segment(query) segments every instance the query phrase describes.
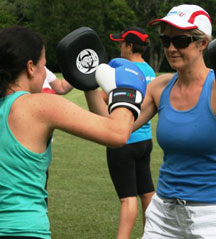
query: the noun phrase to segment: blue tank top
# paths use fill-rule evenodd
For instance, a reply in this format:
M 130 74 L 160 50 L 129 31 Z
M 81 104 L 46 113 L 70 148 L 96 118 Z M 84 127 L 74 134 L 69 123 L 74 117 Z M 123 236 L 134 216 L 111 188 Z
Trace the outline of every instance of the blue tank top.
M 128 144 L 129 144 L 146 140 L 151 139 L 152 139 L 151 124 L 150 120 L 149 122 L 148 122 L 137 130 L 132 133 L 127 143 Z M 155 73 L 151 66 L 146 62 L 141 62 L 143 63 L 138 62 L 134 62 L 143 72 L 146 78 L 147 84 L 151 82 L 155 77 Z
M 160 100 L 158 112 L 157 137 L 158 142 L 164 152 L 163 163 L 160 170 L 157 188 L 158 195 L 165 198 L 176 198 L 201 203 L 216 203 L 216 118 L 210 107 L 211 91 L 213 82 L 215 78 L 214 72 L 211 70 L 206 79 L 199 99 L 196 105 L 191 109 L 184 111 L 178 111 L 173 108 L 170 103 L 170 92 L 177 79 L 178 75 L 176 74 L 166 87 L 162 93 Z
M 46 172 L 50 163 L 52 155 L 51 150 L 51 142 L 48 143 L 47 150 L 42 153 L 35 153 L 22 146 L 14 136 L 8 124 L 8 116 L 12 105 L 17 98 L 29 92 L 19 91 L 0 99 L 0 236 L 20 236 L 37 237 L 46 239 L 50 239 L 50 229 L 47 211 L 47 206 L 45 200 L 47 196 L 47 191 L 45 190 L 46 178 Z

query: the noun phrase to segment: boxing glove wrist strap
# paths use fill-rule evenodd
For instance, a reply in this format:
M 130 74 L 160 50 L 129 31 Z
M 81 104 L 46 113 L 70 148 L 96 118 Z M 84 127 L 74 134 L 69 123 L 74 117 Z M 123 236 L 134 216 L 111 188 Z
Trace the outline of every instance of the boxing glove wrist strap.
M 124 107 L 130 110 L 134 115 L 135 120 L 137 119 L 140 113 L 141 104 L 143 99 L 141 92 L 137 90 L 129 88 L 115 88 L 109 95 L 109 100 L 108 109 L 110 114 L 115 108 L 122 107 Z

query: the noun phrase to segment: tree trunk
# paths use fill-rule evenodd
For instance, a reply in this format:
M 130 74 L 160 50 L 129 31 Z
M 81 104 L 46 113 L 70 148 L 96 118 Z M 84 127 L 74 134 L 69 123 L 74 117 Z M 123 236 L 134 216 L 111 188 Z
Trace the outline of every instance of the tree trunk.
M 153 68 L 156 71 L 154 72 L 159 72 L 160 70 L 161 65 L 164 59 L 164 55 L 163 48 L 161 47 L 157 48 L 151 47 L 150 50 L 150 64 Z

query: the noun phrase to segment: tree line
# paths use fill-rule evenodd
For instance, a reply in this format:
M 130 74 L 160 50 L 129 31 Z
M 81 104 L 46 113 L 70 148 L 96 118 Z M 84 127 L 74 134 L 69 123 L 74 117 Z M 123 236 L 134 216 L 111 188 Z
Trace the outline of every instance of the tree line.
M 180 0 L 91 0 L 39 0 L 0 0 L 0 29 L 13 25 L 24 25 L 40 33 L 45 40 L 46 45 L 47 63 L 48 67 L 54 71 L 59 71 L 56 55 L 56 47 L 59 41 L 65 36 L 74 30 L 82 26 L 86 26 L 95 30 L 101 39 L 107 51 L 109 59 L 119 56 L 119 47 L 117 43 L 111 41 L 109 38 L 109 33 L 117 33 L 129 26 L 138 26 L 144 28 L 150 37 L 151 43 L 145 54 L 145 58 L 152 66 L 156 72 L 164 72 L 171 71 L 165 57 L 158 35 L 157 28 L 148 26 L 151 20 L 165 16 L 168 11 L 174 6 L 182 4 L 196 4 L 204 8 L 211 16 L 213 27 L 213 37 L 216 32 L 216 26 L 214 21 L 216 13 L 216 0 L 192 0 L 188 1 Z

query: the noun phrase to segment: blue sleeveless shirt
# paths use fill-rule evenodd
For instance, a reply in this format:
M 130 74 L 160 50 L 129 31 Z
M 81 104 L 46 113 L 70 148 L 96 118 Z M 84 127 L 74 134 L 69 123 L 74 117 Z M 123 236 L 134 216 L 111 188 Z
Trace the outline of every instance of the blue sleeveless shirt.
M 158 195 L 164 198 L 176 198 L 201 203 L 216 203 L 216 118 L 211 109 L 210 105 L 212 84 L 215 79 L 214 73 L 211 69 L 206 79 L 199 99 L 196 105 L 191 109 L 183 111 L 174 110 L 170 102 L 170 92 L 178 76 L 176 73 L 162 93 L 160 100 L 158 112 L 157 137 L 158 142 L 164 152 L 163 163 L 161 167 L 158 181 L 157 190 Z

